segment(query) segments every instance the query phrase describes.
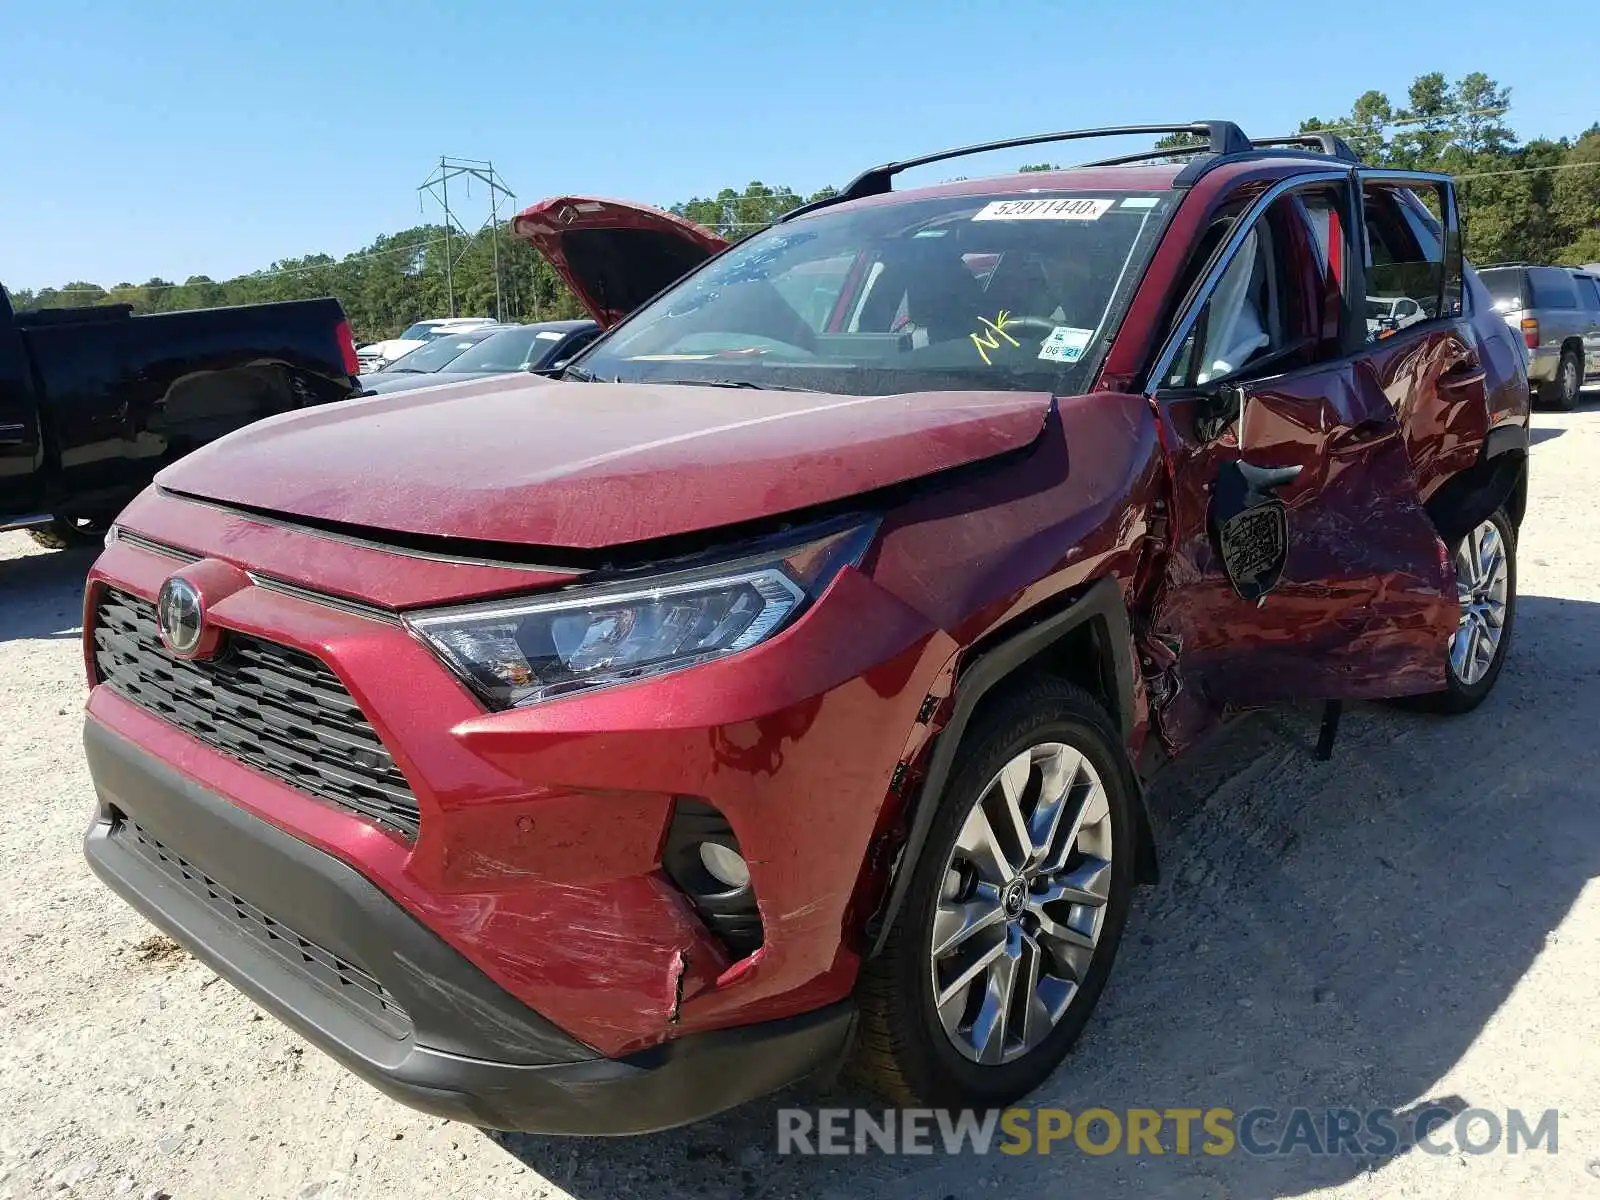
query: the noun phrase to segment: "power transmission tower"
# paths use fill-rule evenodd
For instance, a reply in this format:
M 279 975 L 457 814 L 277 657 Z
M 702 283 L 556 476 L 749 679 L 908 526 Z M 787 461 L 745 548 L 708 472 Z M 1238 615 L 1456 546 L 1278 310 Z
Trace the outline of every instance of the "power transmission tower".
M 475 237 L 486 229 L 492 229 L 491 242 L 496 293 L 495 314 L 497 320 L 504 320 L 504 290 L 501 277 L 500 248 L 500 229 L 502 205 L 508 206 L 516 197 L 495 170 L 491 161 L 441 156 L 433 173 L 418 189 L 420 206 L 425 209 L 424 192 L 439 205 L 443 213 L 445 234 L 445 268 L 450 317 L 457 315 L 453 276 L 454 268 L 460 261 L 453 252 L 452 235 L 458 234 L 464 243 L 462 257 Z M 466 197 L 471 198 L 472 180 L 479 180 L 488 190 L 488 214 L 475 231 L 469 233 L 450 204 L 450 182 L 463 178 Z

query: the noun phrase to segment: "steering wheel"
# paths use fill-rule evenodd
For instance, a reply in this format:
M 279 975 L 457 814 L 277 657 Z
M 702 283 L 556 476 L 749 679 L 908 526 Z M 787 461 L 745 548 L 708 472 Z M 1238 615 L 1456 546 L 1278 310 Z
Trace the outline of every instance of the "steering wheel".
M 1060 323 L 1044 318 L 1029 316 L 1012 317 L 1008 316 L 1005 325 L 1007 331 L 1019 327 L 1040 330 L 1047 336 L 1054 333 Z

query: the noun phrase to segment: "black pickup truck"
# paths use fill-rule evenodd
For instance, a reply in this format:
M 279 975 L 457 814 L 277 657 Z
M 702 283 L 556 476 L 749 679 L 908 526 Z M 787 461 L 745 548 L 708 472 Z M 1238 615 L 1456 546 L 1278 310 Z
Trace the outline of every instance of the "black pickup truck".
M 54 548 L 101 539 L 112 518 L 165 464 L 237 428 L 278 412 L 348 398 L 356 388 L 357 360 L 350 327 L 337 300 L 321 299 L 136 316 L 127 305 L 15 312 L 0 287 L 0 531 L 26 528 L 39 543 Z

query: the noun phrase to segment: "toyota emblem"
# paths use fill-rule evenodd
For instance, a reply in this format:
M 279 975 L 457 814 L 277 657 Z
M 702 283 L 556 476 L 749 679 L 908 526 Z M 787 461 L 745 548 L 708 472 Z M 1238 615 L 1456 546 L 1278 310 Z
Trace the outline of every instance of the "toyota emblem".
M 158 595 L 157 606 L 159 633 L 164 644 L 175 654 L 181 656 L 192 655 L 199 646 L 203 630 L 204 610 L 200 594 L 193 584 L 175 575 L 164 582 Z

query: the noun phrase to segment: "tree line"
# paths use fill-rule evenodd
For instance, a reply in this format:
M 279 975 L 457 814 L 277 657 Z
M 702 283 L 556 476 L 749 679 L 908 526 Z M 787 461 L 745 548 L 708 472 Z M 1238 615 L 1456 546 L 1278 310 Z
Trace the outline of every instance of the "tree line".
M 1367 163 L 1447 172 L 1457 177 L 1465 214 L 1468 255 L 1475 261 L 1600 262 L 1600 122 L 1576 137 L 1519 141 L 1508 123 L 1511 90 L 1478 72 L 1452 82 L 1436 71 L 1414 79 L 1402 104 L 1373 89 L 1359 96 L 1345 115 L 1304 120 L 1300 131 L 1336 131 Z M 180 283 L 159 278 L 107 287 L 83 281 L 11 295 L 15 308 L 127 303 L 143 313 L 325 296 L 339 298 L 360 341 L 391 336 L 413 321 L 449 312 L 448 278 L 453 280 L 458 315 L 495 315 L 497 297 L 495 257 L 499 249 L 499 309 L 509 321 L 582 316 L 580 306 L 542 256 L 501 229 L 497 248 L 492 229 L 467 238 L 431 224 L 377 237 L 371 245 L 338 259 L 322 253 L 275 262 L 263 270 L 223 282 L 196 275 Z M 734 241 L 747 236 L 798 204 L 835 194 L 831 187 L 804 196 L 787 187 L 754 183 L 674 204 L 671 210 Z M 1180 153 L 1187 140 L 1181 136 L 1156 143 Z

